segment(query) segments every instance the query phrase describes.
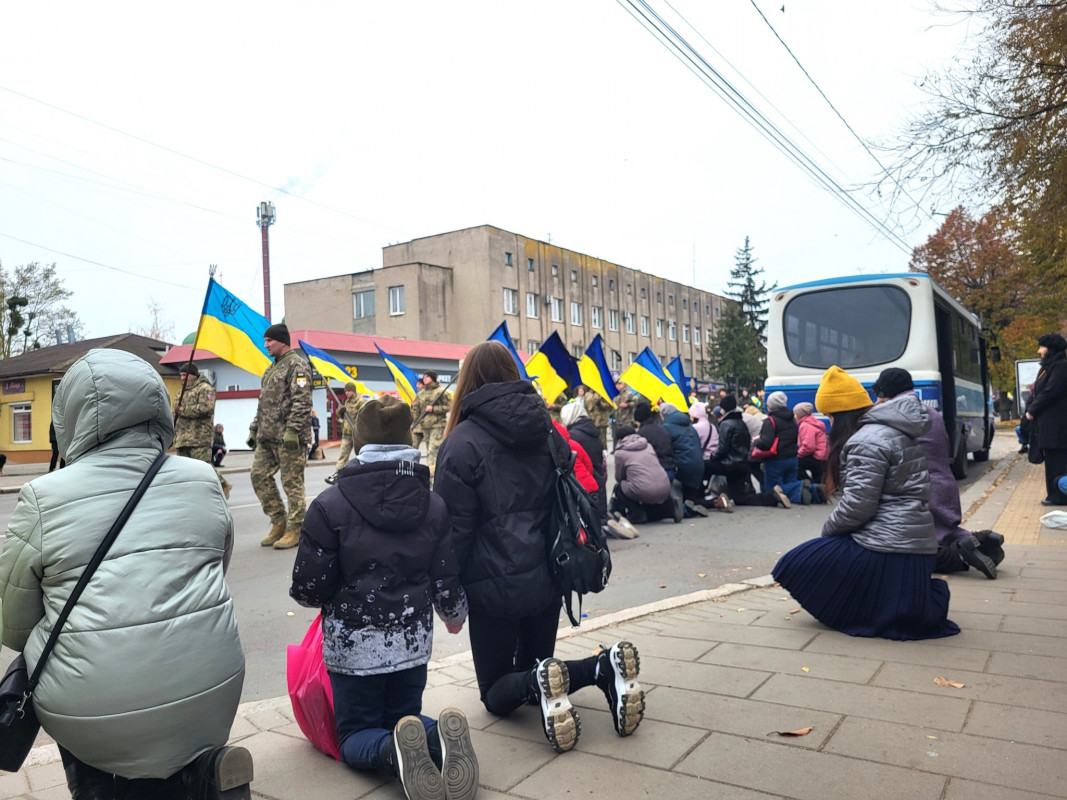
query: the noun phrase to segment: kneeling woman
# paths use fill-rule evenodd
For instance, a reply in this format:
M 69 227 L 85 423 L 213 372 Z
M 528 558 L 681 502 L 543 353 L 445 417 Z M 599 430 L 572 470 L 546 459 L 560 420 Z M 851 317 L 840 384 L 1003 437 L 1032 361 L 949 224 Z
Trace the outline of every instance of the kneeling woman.
M 772 574 L 808 612 L 825 625 L 851 635 L 906 640 L 944 637 L 959 633 L 959 627 L 947 618 L 950 592 L 944 580 L 931 578 L 937 547 L 932 517 L 928 508 L 931 488 L 923 448 L 917 439 L 930 425 L 927 412 L 915 395 L 907 392 L 875 407 L 859 381 L 834 365 L 824 374 L 816 396 L 816 408 L 832 418 L 826 478 L 829 489 L 840 487 L 841 497 L 823 528 L 821 537 L 804 543 L 782 556 Z

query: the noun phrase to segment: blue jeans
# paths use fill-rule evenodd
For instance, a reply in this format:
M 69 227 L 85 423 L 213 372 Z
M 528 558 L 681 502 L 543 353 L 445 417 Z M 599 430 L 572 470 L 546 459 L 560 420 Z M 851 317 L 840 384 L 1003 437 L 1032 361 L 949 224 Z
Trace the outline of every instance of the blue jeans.
M 359 769 L 375 769 L 388 772 L 389 768 L 381 756 L 383 748 L 388 744 L 398 721 L 406 715 L 420 716 L 429 740 L 436 735 L 437 721 L 421 715 L 422 697 L 427 678 L 427 666 L 423 665 L 396 672 L 365 676 L 351 676 L 329 672 L 334 696 L 335 715 L 342 759 L 346 764 Z
M 764 473 L 765 491 L 770 492 L 776 484 L 780 486 L 791 502 L 800 504 L 802 491 L 803 482 L 798 479 L 798 460 L 795 456 L 788 458 L 764 461 Z

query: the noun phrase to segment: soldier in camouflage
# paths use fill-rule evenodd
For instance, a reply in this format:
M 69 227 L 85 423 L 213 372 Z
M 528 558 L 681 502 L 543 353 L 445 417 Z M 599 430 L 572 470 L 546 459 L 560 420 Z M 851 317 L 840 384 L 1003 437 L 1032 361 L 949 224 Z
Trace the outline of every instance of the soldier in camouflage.
M 607 448 L 607 430 L 610 420 L 613 406 L 599 394 L 586 386 L 582 385 L 578 389 L 578 393 L 583 402 L 585 410 L 597 429 L 599 434 L 602 446 L 606 450 Z
M 180 367 L 179 374 L 183 387 L 174 398 L 172 405 L 175 432 L 173 445 L 177 455 L 212 463 L 212 444 L 214 440 L 214 413 L 216 398 L 214 387 L 191 361 Z M 233 486 L 216 470 L 224 495 L 228 499 Z
M 437 372 L 427 370 L 422 379 L 422 387 L 416 396 L 413 405 L 413 413 L 416 417 L 416 422 L 412 429 L 420 428 L 427 442 L 427 458 L 426 463 L 432 473 L 435 467 L 437 453 L 443 438 L 447 422 L 447 416 L 451 408 L 452 396 L 437 383 Z
M 262 376 L 260 395 L 256 415 L 250 427 L 248 444 L 254 451 L 251 478 L 252 485 L 265 513 L 271 519 L 271 530 L 261 544 L 284 550 L 298 545 L 305 509 L 304 472 L 309 441 L 312 385 L 310 366 L 303 357 L 291 348 L 288 328 L 283 323 L 269 326 L 264 334 L 264 347 L 274 361 Z M 279 470 L 289 507 L 287 512 L 274 477 Z
M 359 411 L 365 403 L 364 399 L 359 395 L 355 382 L 350 382 L 345 385 L 345 400 L 343 410 L 342 442 L 340 454 L 336 467 L 338 471 L 348 463 L 353 447 L 353 433 L 355 426 L 355 421 Z
M 634 412 L 641 396 L 634 392 L 620 380 L 615 383 L 619 393 L 615 399 L 616 407 L 614 414 L 613 439 L 618 440 L 614 432 L 621 427 L 634 427 Z

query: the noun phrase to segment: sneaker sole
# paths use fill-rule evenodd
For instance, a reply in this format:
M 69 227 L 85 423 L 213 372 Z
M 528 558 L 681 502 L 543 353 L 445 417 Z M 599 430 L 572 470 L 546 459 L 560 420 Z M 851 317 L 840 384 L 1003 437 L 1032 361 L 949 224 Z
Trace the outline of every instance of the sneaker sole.
M 608 651 L 614 677 L 609 693 L 610 709 L 615 729 L 620 736 L 629 736 L 636 730 L 643 718 L 644 708 L 644 692 L 637 680 L 640 662 L 638 649 L 631 642 L 619 642 Z
M 686 501 L 685 506 L 694 514 L 701 517 L 707 518 L 709 514 L 708 510 L 704 507 L 692 501 Z
M 447 800 L 444 780 L 430 756 L 423 724 L 419 717 L 410 716 L 402 719 L 398 722 L 393 734 L 397 760 L 397 770 L 399 779 L 408 800 Z
M 720 494 L 723 504 L 722 510 L 726 513 L 733 513 L 735 505 L 731 498 L 725 494 Z
M 223 752 L 214 765 L 214 779 L 217 790 L 206 795 L 213 800 L 249 800 L 251 796 L 249 785 L 254 778 L 252 757 L 249 751 L 243 747 L 229 747 Z
M 787 509 L 792 509 L 792 503 L 782 488 L 776 485 L 773 490 L 782 504 Z
M 635 538 L 635 533 L 633 533 L 622 524 L 616 520 L 613 519 L 608 521 L 607 527 L 615 537 L 626 540 Z
M 464 714 L 457 708 L 444 709 L 439 717 L 437 730 L 442 750 L 442 768 L 441 773 L 444 780 L 447 800 L 473 800 L 479 788 L 479 764 L 470 739 L 468 722 Z
M 559 659 L 549 658 L 541 662 L 536 673 L 540 690 L 540 703 L 546 737 L 554 749 L 560 753 L 571 750 L 576 744 L 580 735 L 580 720 L 567 695 L 569 691 L 569 671 L 565 663 Z
M 996 579 L 997 575 L 996 566 L 991 558 L 976 551 L 968 550 L 961 547 L 959 551 L 961 557 L 965 563 L 982 573 L 989 579 Z

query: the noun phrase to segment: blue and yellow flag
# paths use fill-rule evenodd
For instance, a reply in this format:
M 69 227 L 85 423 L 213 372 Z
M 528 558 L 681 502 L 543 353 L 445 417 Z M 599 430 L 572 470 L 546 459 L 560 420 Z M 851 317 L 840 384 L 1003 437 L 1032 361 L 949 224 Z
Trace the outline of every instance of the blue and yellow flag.
M 302 340 L 298 340 L 298 344 L 316 370 L 325 377 L 340 381 L 344 384 L 350 382 L 354 383 L 361 396 L 371 397 L 376 396 L 365 385 L 356 380 L 356 368 L 346 368 L 326 352 L 310 345 Z
M 417 374 L 409 368 L 390 356 L 375 343 L 376 348 L 392 375 L 400 397 L 410 405 L 413 404 L 419 385 L 419 379 Z
M 195 347 L 209 350 L 222 359 L 257 376 L 262 376 L 271 363 L 271 359 L 263 345 L 263 334 L 270 325 L 269 321 L 226 290 L 210 277 L 197 334 Z
M 686 376 L 684 370 L 683 364 L 680 356 L 677 356 L 667 364 L 666 370 L 683 394 L 687 396 L 696 390 L 696 381 L 692 378 Z
M 506 321 L 503 321 L 493 332 L 487 339 L 487 341 L 496 341 L 502 344 L 507 348 L 518 368 L 521 380 L 530 380 L 530 379 L 512 341 L 507 325 Z
M 647 346 L 632 364 L 624 370 L 620 376 L 621 380 L 653 403 L 657 403 L 661 399 L 674 405 L 679 409 L 688 409 L 689 405 L 684 395 L 667 372 L 663 368 L 651 350 Z
M 612 378 L 603 350 L 602 337 L 598 333 L 587 348 L 583 356 L 578 363 L 581 382 L 601 396 L 614 408 L 615 404 L 614 399 L 619 393 Z
M 551 335 L 528 360 L 525 366 L 528 374 L 539 383 L 543 397 L 547 403 L 552 403 L 566 388 L 575 386 L 582 381 L 575 360 L 567 351 L 558 333 L 554 331 Z

